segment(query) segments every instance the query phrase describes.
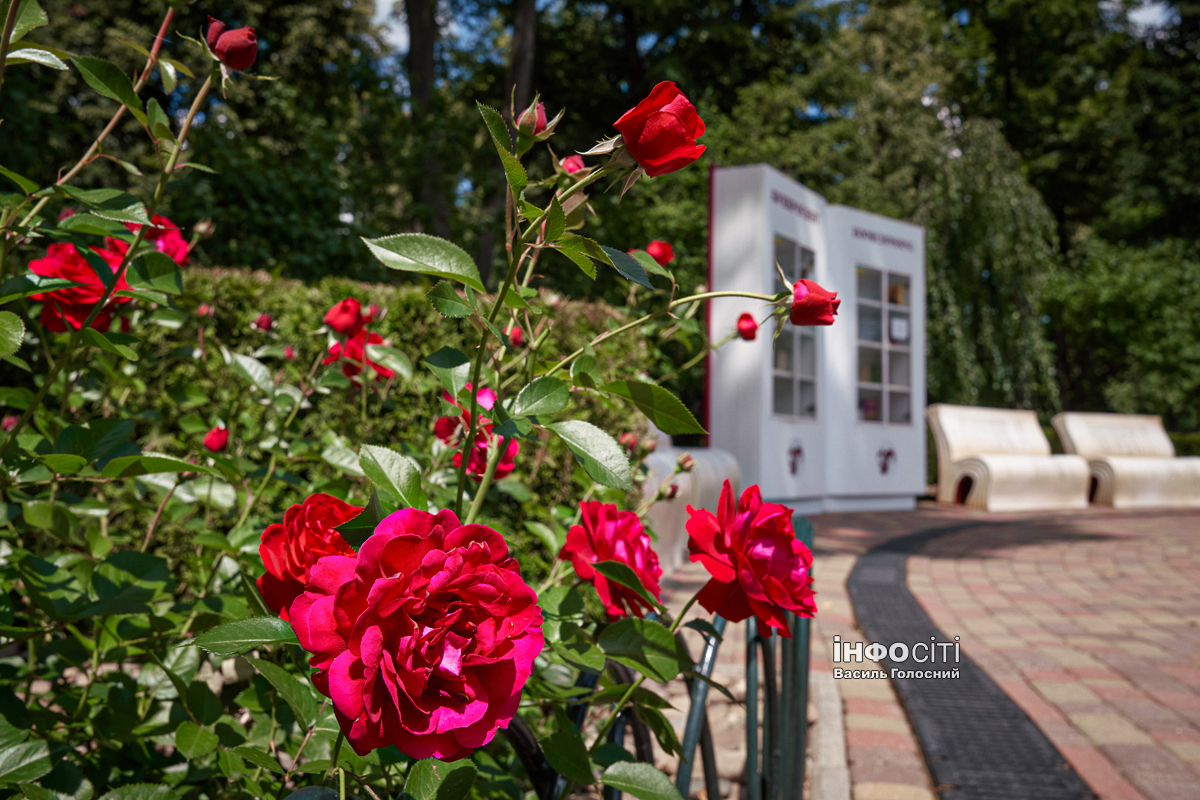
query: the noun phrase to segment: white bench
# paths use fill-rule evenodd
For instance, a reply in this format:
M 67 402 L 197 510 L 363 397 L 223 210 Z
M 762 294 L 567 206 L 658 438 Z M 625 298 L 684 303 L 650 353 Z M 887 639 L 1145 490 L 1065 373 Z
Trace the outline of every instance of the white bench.
M 1051 421 L 1066 451 L 1089 460 L 1092 503 L 1119 508 L 1158 506 L 1183 506 L 1200 507 L 1200 457 L 1176 457 L 1174 447 L 1159 416 L 1122 414 L 1068 412 L 1056 415 Z
M 934 437 L 938 461 L 938 500 L 991 511 L 1084 508 L 1088 502 L 1089 472 L 1087 460 L 1077 455 L 1052 455 L 1050 445 L 1033 411 L 935 404 L 926 408 L 926 416 Z

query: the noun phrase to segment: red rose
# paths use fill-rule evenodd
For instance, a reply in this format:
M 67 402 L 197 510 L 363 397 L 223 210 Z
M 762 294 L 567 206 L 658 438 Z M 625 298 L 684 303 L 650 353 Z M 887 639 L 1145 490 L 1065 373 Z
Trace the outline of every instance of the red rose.
M 371 303 L 368 309 L 368 313 L 364 319 L 364 325 L 382 317 L 382 308 L 376 303 Z
M 342 336 L 351 336 L 365 323 L 361 310 L 361 305 L 359 301 L 351 296 L 337 303 L 328 310 L 324 318 L 325 324 Z
M 673 260 L 675 256 L 672 245 L 665 241 L 659 240 L 655 240 L 646 245 L 646 251 L 660 266 L 664 266 Z
M 514 324 L 509 327 L 505 332 L 514 348 L 519 348 L 524 346 L 524 336 L 522 328 Z
M 171 258 L 180 266 L 186 266 L 189 261 L 189 246 L 174 223 L 164 216 L 155 214 L 152 220 L 152 224 L 144 235 L 143 240 Z M 119 239 L 109 237 L 105 239 L 105 248 L 123 257 L 128 251 L 129 243 Z M 125 223 L 130 232 L 136 233 L 142 226 L 135 223 Z
M 356 376 L 362 371 L 363 362 L 375 372 L 375 380 L 392 378 L 393 371 L 365 357 L 365 346 L 383 344 L 383 337 L 377 334 L 362 328 L 346 339 L 344 354 L 341 341 L 335 343 L 328 349 L 328 354 L 323 361 L 324 366 L 342 360 L 342 373 L 359 385 Z
M 618 442 L 623 445 L 632 453 L 636 448 L 638 439 L 637 435 L 631 432 L 624 432 L 618 438 Z
M 294 360 L 296 354 L 292 346 L 286 346 L 284 351 L 284 355 L 285 359 L 289 361 Z
M 257 41 L 254 30 L 250 27 L 228 30 L 223 22 L 214 19 L 210 16 L 206 40 L 211 51 L 220 61 L 232 69 L 242 71 L 253 65 L 257 54 Z
M 12 415 L 5 415 L 0 423 L 0 429 L 7 433 L 8 432 L 15 428 L 19 421 L 19 417 Z
M 29 270 L 41 276 L 66 279 L 82 285 L 32 295 L 33 299 L 44 303 L 40 317 L 41 324 L 48 330 L 60 333 L 80 328 L 104 294 L 106 288 L 93 269 L 72 244 L 49 245 L 46 257 L 29 262 Z M 108 331 L 113 313 L 118 305 L 129 302 L 132 298 L 112 296 L 90 326 L 101 331 Z M 120 264 L 121 257 L 109 251 L 92 248 L 114 268 Z M 115 286 L 118 291 L 131 289 L 123 273 Z
M 266 313 L 261 313 L 251 324 L 252 328 L 262 332 L 268 332 L 274 327 L 274 322 L 271 316 Z
M 216 453 L 223 452 L 227 447 L 230 434 L 228 428 L 222 426 L 218 426 L 211 429 L 205 436 L 203 440 L 203 446 L 209 450 Z
M 328 494 L 318 493 L 305 499 L 302 504 L 294 504 L 285 511 L 283 523 L 270 524 L 262 533 L 259 552 L 267 573 L 258 578 L 257 585 L 268 608 L 285 620 L 289 620 L 289 609 L 293 601 L 304 592 L 313 565 L 324 556 L 355 556 L 355 551 L 335 528 L 357 516 L 363 510 Z
M 811 574 L 812 552 L 795 537 L 792 522 L 793 511 L 781 505 L 763 502 L 758 485 L 748 487 L 735 507 L 731 485 L 727 479 L 722 489 L 717 515 L 687 506 L 690 559 L 703 564 L 712 577 L 698 595 L 698 601 L 706 610 L 719 614 L 731 622 L 742 621 L 753 615 L 763 624 L 778 629 L 783 636 L 791 638 L 784 611 L 791 611 L 803 617 L 812 617 L 816 612 Z
M 506 728 L 517 711 L 521 693 L 544 642 L 536 594 L 523 580 L 501 534 L 480 524 L 462 525 L 450 510 L 434 514 L 406 508 L 385 518 L 355 556 L 325 556 L 311 568 L 307 588 L 290 607 L 290 621 L 302 646 L 312 653 L 313 685 L 332 701 L 341 730 L 358 755 L 392 744 L 411 758 L 461 759 L 490 742 L 500 728 Z
M 811 280 L 801 279 L 793 285 L 793 301 L 790 317 L 791 324 L 799 326 L 825 326 L 832 325 L 840 303 L 836 292 L 830 292 Z
M 650 537 L 635 512 L 621 511 L 612 503 L 582 502 L 581 507 L 581 525 L 571 526 L 559 555 L 560 559 L 570 561 L 579 578 L 592 581 L 610 619 L 633 614 L 640 617 L 654 608 L 632 590 L 608 580 L 591 565 L 601 561 L 616 561 L 626 565 L 633 570 L 649 593 L 657 599 L 661 596 L 659 581 L 662 575 L 657 554 L 652 547 Z
M 474 442 L 468 452 L 467 474 L 480 482 L 486 470 L 489 446 L 496 440 L 492 433 L 493 421 L 481 415 L 477 423 Z M 461 409 L 461 414 L 454 416 L 444 416 L 435 421 L 434 434 L 446 444 L 457 445 L 471 424 L 471 411 L 445 391 L 442 398 Z M 515 439 L 510 441 L 495 470 L 494 478 L 498 480 L 508 476 L 515 468 L 515 456 L 520 452 L 519 444 Z M 493 408 L 498 398 L 493 389 L 483 387 L 476 394 L 477 403 L 484 411 Z M 457 452 L 451 460 L 456 469 L 462 465 L 462 452 Z M 472 391 L 472 385 L 468 382 L 465 389 Z
M 196 314 L 201 317 L 213 317 L 215 314 L 215 309 L 210 304 L 202 303 L 197 308 Z
M 615 122 L 614 127 L 620 132 L 626 148 L 648 176 L 654 177 L 675 171 L 698 159 L 706 147 L 696 143 L 696 139 L 703 135 L 705 127 L 694 107 L 671 81 L 656 84 L 649 96 Z
M 548 121 L 544 103 L 538 102 L 535 107 L 531 107 L 525 110 L 520 116 L 518 120 L 518 127 L 527 131 L 531 130 L 533 135 L 541 134 L 547 127 Z
M 753 315 L 749 313 L 742 313 L 737 320 L 737 330 L 738 334 L 743 340 L 750 341 L 755 341 L 758 325 Z
M 573 174 L 586 168 L 583 160 L 580 155 L 570 155 L 561 160 L 561 167 L 569 174 Z

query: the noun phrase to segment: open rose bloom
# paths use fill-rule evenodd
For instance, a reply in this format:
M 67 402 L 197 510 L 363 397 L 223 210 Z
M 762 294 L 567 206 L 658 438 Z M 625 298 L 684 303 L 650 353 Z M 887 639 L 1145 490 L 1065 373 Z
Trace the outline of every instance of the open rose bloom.
M 543 644 L 542 620 L 535 592 L 524 582 L 501 534 L 483 525 L 462 525 L 451 510 L 433 514 L 406 508 L 383 519 L 356 556 L 326 555 L 312 566 L 307 589 L 291 604 L 290 619 L 302 646 L 312 654 L 313 682 L 320 692 L 332 699 L 336 717 L 351 746 L 362 756 L 381 746 L 394 745 L 412 758 L 460 759 L 492 740 L 499 729 L 507 727 L 518 708 L 521 693 Z
M 38 275 L 69 280 L 81 285 L 32 295 L 32 299 L 44 303 L 40 318 L 40 323 L 52 332 L 65 332 L 69 329 L 79 329 L 105 294 L 105 287 L 93 269 L 72 244 L 53 244 L 48 247 L 46 257 L 29 262 L 30 271 Z M 91 327 L 106 332 L 110 327 L 113 314 L 119 305 L 130 302 L 130 297 L 111 296 L 91 323 Z M 122 258 L 111 251 L 93 248 L 114 270 L 120 265 Z M 118 291 L 131 289 L 123 273 L 115 286 Z
M 364 509 L 323 493 L 319 493 L 306 498 L 303 503 L 292 505 L 285 513 L 283 522 L 270 525 L 263 531 L 259 552 L 267 572 L 258 578 L 257 585 L 269 609 L 287 621 L 291 603 L 302 593 L 307 585 L 311 568 L 320 558 L 330 555 L 352 556 L 356 553 L 335 528 L 355 518 Z
M 579 578 L 592 582 L 611 619 L 632 614 L 643 618 L 645 610 L 652 610 L 651 606 L 633 590 L 609 580 L 591 566 L 599 561 L 615 561 L 630 567 L 650 594 L 658 600 L 661 594 L 659 583 L 662 573 L 658 557 L 652 546 L 650 537 L 636 513 L 620 510 L 612 503 L 584 502 L 581 506 L 581 525 L 571 526 L 559 555 L 562 560 L 570 561 Z

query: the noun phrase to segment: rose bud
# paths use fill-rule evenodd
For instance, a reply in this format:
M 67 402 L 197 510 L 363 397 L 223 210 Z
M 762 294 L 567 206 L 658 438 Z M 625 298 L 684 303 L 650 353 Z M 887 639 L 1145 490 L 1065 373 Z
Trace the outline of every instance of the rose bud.
M 636 449 L 638 438 L 633 432 L 627 432 L 622 434 L 618 438 L 618 442 L 627 448 L 631 453 Z
M 695 461 L 690 453 L 682 453 L 677 460 L 677 469 L 681 472 L 691 472 L 695 465 Z
M 646 251 L 660 266 L 664 266 L 673 260 L 675 256 L 673 248 L 669 243 L 661 240 L 655 240 L 646 245 Z
M 657 441 L 653 438 L 649 438 L 644 442 L 644 446 L 648 452 L 652 452 L 656 451 L 657 445 Z
M 524 346 L 524 336 L 522 328 L 513 324 L 505 332 L 514 347 L 519 348 Z
M 383 311 L 380 305 L 376 303 L 372 303 L 369 307 L 364 323 L 365 324 L 382 318 Z
M 2 428 L 5 433 L 9 432 L 14 428 L 15 428 L 19 421 L 18 417 L 14 415 L 5 415 L 0 423 L 0 428 Z
M 737 320 L 737 332 L 741 339 L 748 341 L 755 341 L 758 325 L 753 316 L 749 313 L 742 313 Z
M 206 36 L 206 40 L 210 49 L 216 58 L 231 69 L 241 71 L 248 69 L 253 65 L 257 54 L 257 41 L 254 29 L 250 27 L 227 30 L 224 23 L 209 17 L 210 24 Z
M 207 303 L 202 303 L 197 308 L 196 312 L 199 317 L 213 317 L 215 314 L 215 310 L 213 306 Z
M 324 317 L 324 323 L 337 333 L 343 336 L 351 336 L 364 324 L 360 302 L 351 296 L 337 303 L 329 309 Z
M 296 355 L 293 346 L 286 346 L 284 351 L 284 355 L 285 359 L 289 361 L 294 360 Z
M 194 233 L 199 237 L 203 239 L 211 237 L 215 232 L 215 225 L 211 219 L 204 219 L 194 224 L 193 229 Z
M 223 426 L 216 426 L 209 431 L 205 436 L 203 440 L 203 446 L 212 452 L 219 453 L 224 451 L 228 445 L 229 435 L 229 429 Z
M 518 127 L 527 130 L 532 130 L 532 134 L 536 135 L 541 133 L 546 129 L 548 121 L 544 103 L 539 103 L 525 110 L 521 115 L 518 121 Z
M 255 329 L 262 332 L 269 332 L 272 328 L 274 324 L 271 316 L 266 313 L 262 313 L 253 321 L 252 326 Z
M 678 90 L 673 82 L 665 81 L 655 86 L 649 96 L 619 118 L 613 125 L 621 134 L 626 149 L 648 176 L 654 177 L 675 171 L 698 159 L 705 149 L 705 145 L 698 145 L 695 140 L 705 133 L 705 126 L 691 102 Z
M 672 482 L 666 490 L 664 499 L 668 501 L 676 499 L 679 493 L 679 485 Z
M 801 279 L 793 285 L 793 301 L 790 314 L 791 324 L 798 326 L 825 326 L 832 325 L 840 303 L 836 292 L 830 292 L 811 280 Z
M 566 157 L 560 162 L 563 169 L 569 174 L 573 174 L 586 168 L 583 158 L 579 155 L 571 155 Z
M 58 221 L 61 222 L 66 219 L 76 214 L 76 212 L 73 208 L 65 207 L 58 216 Z

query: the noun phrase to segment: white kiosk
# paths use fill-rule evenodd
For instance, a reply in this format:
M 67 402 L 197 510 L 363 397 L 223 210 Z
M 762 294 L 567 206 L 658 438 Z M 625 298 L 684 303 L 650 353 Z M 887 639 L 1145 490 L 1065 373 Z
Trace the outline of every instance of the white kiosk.
M 711 446 L 732 452 L 741 466 L 743 487 L 758 482 L 765 498 L 791 505 L 798 512 L 911 509 L 925 489 L 926 441 L 922 412 L 925 405 L 925 291 L 924 230 L 917 226 L 827 202 L 824 198 L 766 165 L 711 169 L 709 283 L 714 291 L 739 290 L 768 294 L 782 290 L 776 262 L 790 281 L 806 277 L 837 293 L 842 302 L 833 327 L 797 328 L 786 322 L 777 340 L 773 322 L 760 328 L 756 341 L 734 340 L 708 357 L 708 426 Z M 766 312 L 762 303 L 744 298 L 716 298 L 709 304 L 709 337 L 718 341 L 734 329 L 739 315 L 749 311 L 761 324 Z

